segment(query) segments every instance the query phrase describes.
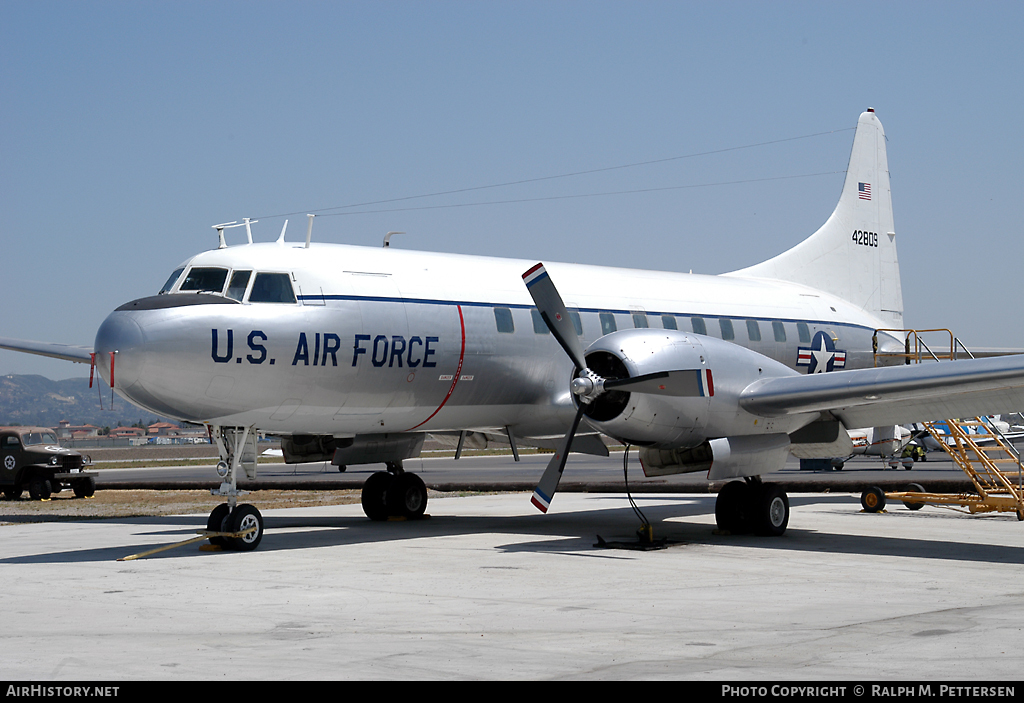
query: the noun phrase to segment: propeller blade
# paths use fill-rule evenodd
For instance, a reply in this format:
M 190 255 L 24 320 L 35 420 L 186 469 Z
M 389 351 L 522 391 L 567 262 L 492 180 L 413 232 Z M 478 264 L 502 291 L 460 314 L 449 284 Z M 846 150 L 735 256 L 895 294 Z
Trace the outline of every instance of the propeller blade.
M 528 290 L 550 331 L 576 366 L 580 369 L 586 368 L 584 353 L 567 310 L 561 297 L 542 264 L 538 263 L 522 275 Z
M 710 369 L 698 369 L 696 370 L 677 370 L 652 373 L 630 378 L 606 380 L 603 385 L 605 391 L 616 390 L 672 396 L 697 397 L 714 396 L 713 378 Z
M 570 447 L 581 420 L 585 406 L 581 403 L 570 428 L 562 441 L 560 450 L 552 457 L 530 501 L 542 512 L 546 513 L 556 491 L 565 466 Z

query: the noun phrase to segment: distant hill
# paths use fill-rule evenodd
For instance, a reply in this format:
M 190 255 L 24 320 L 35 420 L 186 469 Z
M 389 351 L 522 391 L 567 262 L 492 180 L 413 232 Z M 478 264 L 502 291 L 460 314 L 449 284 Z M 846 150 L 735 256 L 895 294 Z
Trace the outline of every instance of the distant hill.
M 60 420 L 67 420 L 73 425 L 91 424 L 100 427 L 113 427 L 141 422 L 146 425 L 166 419 L 139 408 L 115 394 L 111 411 L 111 390 L 101 382 L 90 389 L 87 377 L 54 381 L 39 375 L 0 375 L 0 425 L 37 425 L 47 427 L 56 427 Z

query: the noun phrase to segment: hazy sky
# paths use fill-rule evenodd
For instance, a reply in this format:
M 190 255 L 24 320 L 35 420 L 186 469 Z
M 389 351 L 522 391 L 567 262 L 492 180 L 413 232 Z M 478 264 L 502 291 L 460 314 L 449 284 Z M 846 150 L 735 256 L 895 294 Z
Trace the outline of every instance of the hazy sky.
M 1024 194 L 1024 3 L 576 2 L 385 2 L 60 2 L 4 0 L 0 4 L 0 292 L 4 305 L 0 336 L 90 345 L 103 318 L 121 303 L 156 292 L 177 263 L 216 244 L 215 223 L 257 216 L 256 239 L 274 240 L 290 212 L 289 240 L 304 239 L 308 211 L 613 167 L 824 133 L 759 147 L 571 177 L 342 210 L 316 219 L 314 240 L 379 246 L 385 231 L 405 230 L 392 244 L 407 248 L 712 273 L 748 266 L 792 246 L 824 223 L 839 196 L 858 115 L 872 105 L 886 129 L 907 325 L 952 328 L 970 345 L 1024 347 L 1024 330 L 1019 322 Z M 88 374 L 86 367 L 0 350 L 0 373 L 39 373 L 56 379 Z M 510 200 L 527 202 L 436 208 Z

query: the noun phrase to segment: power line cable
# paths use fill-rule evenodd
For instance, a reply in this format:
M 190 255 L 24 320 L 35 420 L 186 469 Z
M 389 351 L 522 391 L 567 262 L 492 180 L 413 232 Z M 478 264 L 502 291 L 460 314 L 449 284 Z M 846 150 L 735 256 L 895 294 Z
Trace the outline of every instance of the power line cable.
M 484 190 L 573 177 L 669 162 L 766 146 L 839 133 L 856 129 L 851 127 L 822 132 L 738 146 L 632 163 L 566 173 L 471 187 L 358 203 L 311 210 L 304 210 L 257 217 L 252 219 L 270 219 L 295 215 L 327 213 L 331 211 L 376 205 Z

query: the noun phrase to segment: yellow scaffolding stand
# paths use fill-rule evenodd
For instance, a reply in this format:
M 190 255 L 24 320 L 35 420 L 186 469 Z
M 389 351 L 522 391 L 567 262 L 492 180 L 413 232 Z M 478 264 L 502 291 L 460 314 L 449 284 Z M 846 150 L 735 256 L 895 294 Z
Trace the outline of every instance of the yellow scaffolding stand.
M 993 422 L 980 416 L 965 420 L 947 419 L 948 434 L 943 432 L 936 421 L 921 423 L 929 433 L 973 483 L 976 493 L 942 494 L 913 491 L 883 493 L 878 489 L 869 489 L 862 497 L 862 505 L 870 512 L 881 511 L 886 499 L 899 500 L 912 509 L 918 509 L 925 504 L 948 505 L 967 509 L 970 513 L 995 512 L 1015 512 L 1018 519 L 1024 521 L 1024 466 L 1019 452 L 1002 434 Z M 905 352 L 875 353 L 875 365 L 885 357 L 903 358 L 907 364 L 957 359 L 962 348 L 965 357 L 975 357 L 950 330 L 876 330 L 880 332 L 905 333 Z M 949 350 L 933 351 L 922 339 L 922 333 L 945 333 L 949 339 Z

